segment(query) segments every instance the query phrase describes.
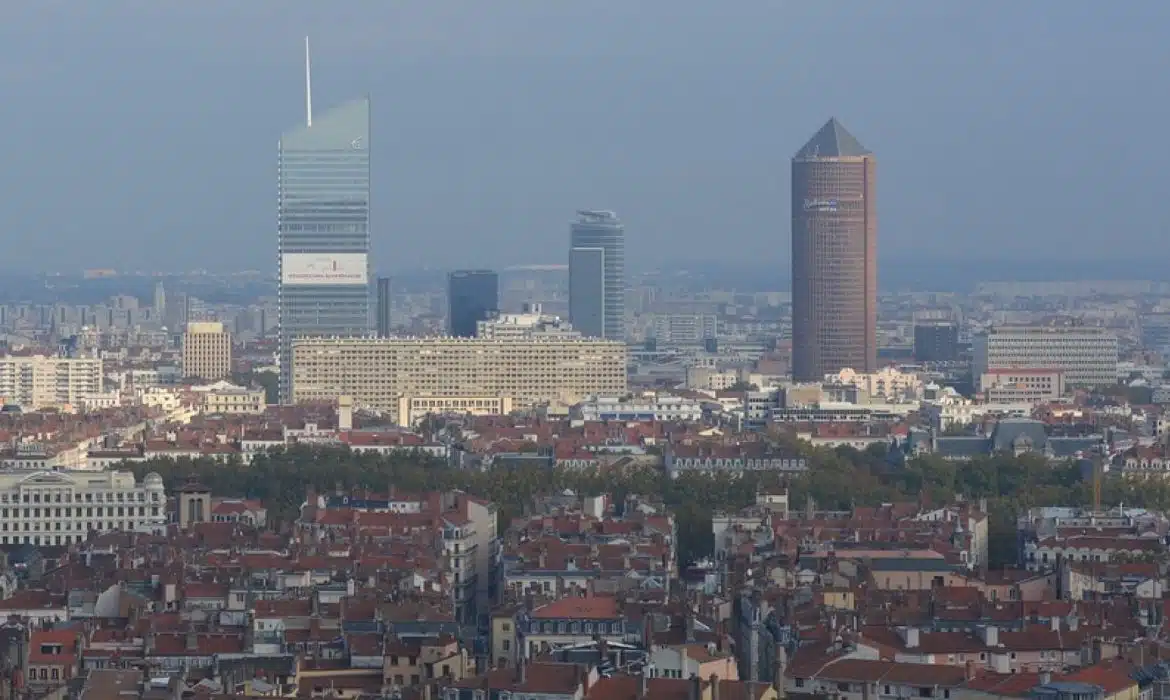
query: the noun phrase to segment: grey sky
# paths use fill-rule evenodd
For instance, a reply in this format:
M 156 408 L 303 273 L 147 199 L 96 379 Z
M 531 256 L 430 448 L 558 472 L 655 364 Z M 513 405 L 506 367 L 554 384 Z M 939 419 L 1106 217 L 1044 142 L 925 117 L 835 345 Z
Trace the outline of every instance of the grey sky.
M 1170 228 L 1164 212 L 1170 157 L 1167 28 L 1170 3 L 1158 0 L 1035 2 L 700 0 L 340 0 L 8 1 L 0 7 L 0 180 L 4 212 L 4 268 L 71 269 L 96 266 L 162 269 L 275 267 L 275 158 L 278 133 L 303 118 L 302 36 L 313 37 L 315 109 L 369 92 L 373 100 L 374 252 L 377 267 L 506 265 L 566 260 L 567 222 L 578 207 L 612 208 L 627 224 L 629 256 L 646 262 L 706 259 L 788 262 L 788 158 L 833 114 L 879 157 L 879 244 L 883 258 L 1123 258 L 1170 254 Z

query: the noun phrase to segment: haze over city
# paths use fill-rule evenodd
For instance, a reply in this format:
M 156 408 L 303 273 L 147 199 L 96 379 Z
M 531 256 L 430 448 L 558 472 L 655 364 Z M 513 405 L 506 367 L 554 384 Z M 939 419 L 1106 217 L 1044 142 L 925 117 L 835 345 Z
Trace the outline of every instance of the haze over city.
M 630 267 L 652 268 L 697 260 L 774 265 L 783 280 L 789 261 L 789 158 L 828 117 L 837 116 L 877 157 L 881 264 L 1039 259 L 1071 262 L 1165 256 L 1170 243 L 1160 205 L 1170 144 L 1148 134 L 1170 119 L 1170 105 L 1161 86 L 1167 65 L 1164 38 L 1170 6 L 1158 2 L 1101 3 L 822 3 L 657 1 L 606 4 L 529 2 L 159 3 L 112 0 L 97 3 L 31 2 L 6 4 L 0 30 L 0 81 L 5 107 L 0 116 L 0 186 L 5 194 L 5 270 L 71 270 L 87 268 L 275 270 L 274 156 L 280 132 L 303 120 L 302 37 L 313 36 L 314 102 L 323 110 L 364 93 L 371 95 L 372 257 L 377 270 L 565 262 L 567 222 L 577 207 L 618 210 L 626 226 Z

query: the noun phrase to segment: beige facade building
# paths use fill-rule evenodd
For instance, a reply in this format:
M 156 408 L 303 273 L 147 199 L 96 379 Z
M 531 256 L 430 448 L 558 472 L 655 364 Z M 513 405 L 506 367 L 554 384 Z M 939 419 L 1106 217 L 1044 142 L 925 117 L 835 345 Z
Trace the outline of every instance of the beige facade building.
M 1069 324 L 1055 325 L 995 326 L 973 338 L 973 376 L 981 379 L 993 370 L 1013 369 L 1018 370 L 1054 370 L 1062 373 L 1064 385 L 1068 387 L 1113 385 L 1117 383 L 1119 345 L 1117 336 L 1107 329 Z M 981 384 L 976 390 L 984 391 Z
M 451 398 L 508 398 L 515 409 L 523 409 L 546 403 L 573 404 L 589 396 L 620 396 L 627 391 L 627 352 L 625 343 L 595 339 L 490 340 L 473 338 L 306 338 L 293 343 L 293 401 L 336 400 L 340 395 L 352 396 L 356 406 L 387 412 L 400 424 L 411 417 L 398 415 L 402 397 Z
M 231 336 L 220 322 L 194 322 L 188 324 L 182 340 L 182 361 L 184 377 L 194 377 L 206 380 L 218 380 L 231 376 L 232 346 Z
M 162 479 L 155 473 L 148 474 L 142 482 L 137 482 L 133 473 L 116 471 L 91 472 L 71 471 L 11 471 L 0 474 L 0 544 L 31 544 L 35 546 L 61 546 L 84 541 L 91 530 L 102 532 L 117 530 L 161 533 L 165 529 L 167 520 L 166 501 Z
M 225 382 L 220 382 L 207 388 L 203 396 L 203 412 L 210 414 L 237 415 L 255 415 L 262 414 L 267 408 L 265 389 L 236 386 Z
M 979 377 L 979 385 L 986 401 L 992 403 L 1014 403 L 1018 402 L 1039 403 L 1054 401 L 1062 397 L 1065 391 L 1064 373 L 1058 370 L 1034 369 L 990 369 Z
M 20 405 L 24 410 L 37 410 L 50 407 L 79 406 L 86 397 L 101 395 L 103 388 L 103 360 L 96 358 L 67 358 L 40 356 L 7 356 L 0 359 L 0 403 Z
M 460 414 L 476 416 L 491 415 L 506 415 L 512 411 L 512 400 L 507 397 L 442 397 L 426 396 L 420 397 L 404 396 L 399 399 L 397 416 L 402 425 L 415 426 L 427 416 L 437 414 Z

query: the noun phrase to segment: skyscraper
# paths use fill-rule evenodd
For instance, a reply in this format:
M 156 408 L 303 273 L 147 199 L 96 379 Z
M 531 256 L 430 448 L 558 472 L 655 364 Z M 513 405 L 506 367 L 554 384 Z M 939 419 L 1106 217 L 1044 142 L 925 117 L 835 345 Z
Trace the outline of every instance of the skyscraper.
M 312 113 L 308 66 L 308 44 L 306 40 L 306 123 L 286 131 L 280 138 L 278 160 L 278 318 L 281 401 L 288 401 L 292 395 L 291 347 L 297 337 L 346 336 L 369 336 L 371 328 L 368 258 L 370 246 L 370 217 L 369 98 L 351 101 L 314 118 Z
M 492 270 L 459 270 L 448 274 L 448 319 L 449 335 L 456 337 L 475 337 L 478 322 L 487 319 L 499 309 L 498 294 L 498 275 Z
M 569 280 L 569 320 L 574 328 L 586 336 L 623 341 L 625 334 L 624 227 L 614 212 L 606 211 L 580 210 L 570 229 Z
M 152 310 L 152 318 L 159 322 L 164 322 L 167 307 L 166 302 L 166 295 L 164 283 L 160 281 L 156 283 L 154 290 Z
M 792 247 L 793 375 L 797 381 L 820 381 L 826 373 L 834 373 L 846 367 L 867 373 L 876 370 L 876 313 L 877 309 L 876 258 L 875 157 L 834 119 L 830 119 L 792 158 Z
M 377 281 L 377 337 L 386 338 L 390 336 L 392 303 L 391 277 L 379 277 Z

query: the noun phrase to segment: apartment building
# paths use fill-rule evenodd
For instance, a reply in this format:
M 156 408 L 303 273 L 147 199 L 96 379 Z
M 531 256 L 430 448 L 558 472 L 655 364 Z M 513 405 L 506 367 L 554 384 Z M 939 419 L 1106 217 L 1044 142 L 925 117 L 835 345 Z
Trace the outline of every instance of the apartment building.
M 230 386 L 214 386 L 203 394 L 203 412 L 211 414 L 236 415 L 258 415 L 264 413 L 267 406 L 265 389 Z
M 564 340 L 581 338 L 582 334 L 574 330 L 568 322 L 556 316 L 544 314 L 540 304 L 526 304 L 522 314 L 495 314 L 490 318 L 477 322 L 476 337 L 484 339 L 511 340 L 552 339 Z
M 385 412 L 400 424 L 410 416 L 398 416 L 401 397 L 508 397 L 517 410 L 547 403 L 571 405 L 589 396 L 621 396 L 627 391 L 627 353 L 625 343 L 595 339 L 570 339 L 492 340 L 473 338 L 306 338 L 293 344 L 294 402 L 333 400 L 342 395 L 352 396 L 357 406 Z
M 0 358 L 0 403 L 20 405 L 23 410 L 38 410 L 43 408 L 73 406 L 79 405 L 85 397 L 102 394 L 103 385 L 103 364 L 100 358 L 81 358 L 38 356 L 8 356 Z
M 1112 385 L 1117 383 L 1118 337 L 1107 329 L 1074 325 L 995 326 L 974 337 L 973 346 L 973 376 L 981 378 L 993 369 L 1033 369 L 1040 368 L 1062 372 L 1065 385 L 1071 387 Z
M 715 314 L 701 313 L 685 314 L 681 313 L 653 314 L 652 323 L 652 335 L 659 343 L 668 344 L 698 344 L 709 338 L 717 338 L 719 330 L 718 318 Z
M 156 474 L 150 474 L 139 484 L 131 472 L 51 471 L 13 471 L 0 473 L 0 544 L 65 545 L 83 542 L 90 531 L 130 530 L 160 532 L 165 529 L 167 520 L 166 501 L 162 479 Z
M 412 397 L 402 396 L 398 402 L 398 418 L 401 425 L 414 427 L 429 415 L 454 414 L 475 416 L 492 415 L 508 415 L 512 410 L 512 400 L 507 397 L 436 397 L 432 396 Z
M 182 372 L 184 377 L 193 377 L 212 381 L 226 378 L 231 375 L 232 347 L 231 336 L 220 322 L 194 322 L 188 324 L 182 339 Z

